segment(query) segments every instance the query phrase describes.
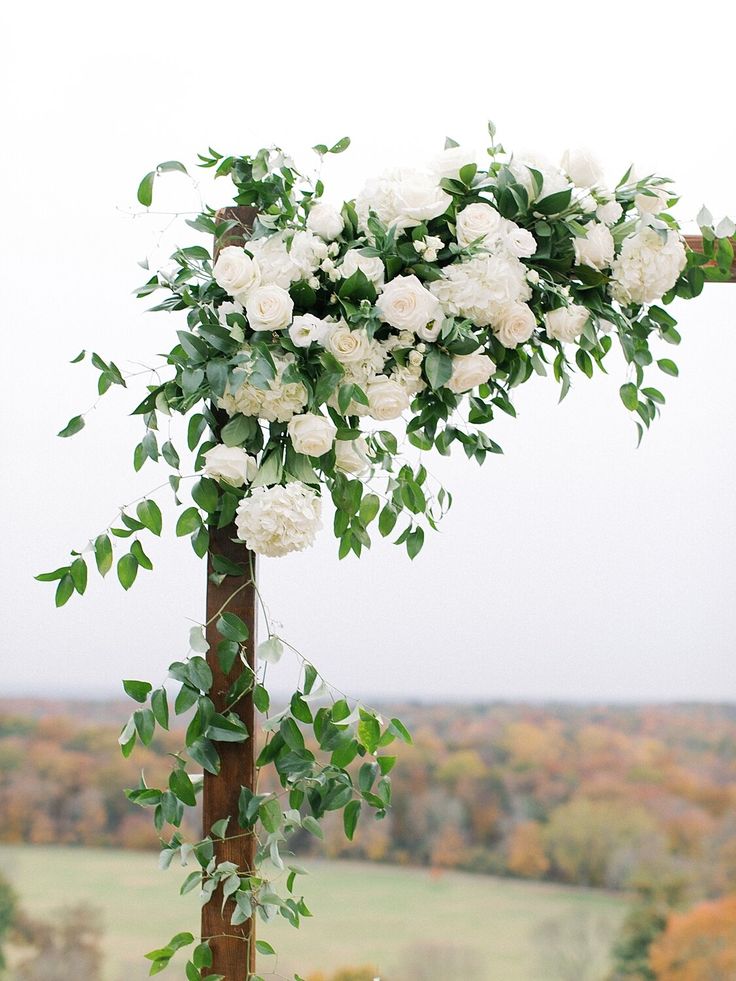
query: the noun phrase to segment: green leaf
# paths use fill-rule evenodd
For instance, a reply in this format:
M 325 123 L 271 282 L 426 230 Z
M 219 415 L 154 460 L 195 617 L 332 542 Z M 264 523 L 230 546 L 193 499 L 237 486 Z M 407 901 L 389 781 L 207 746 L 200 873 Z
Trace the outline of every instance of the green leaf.
M 345 835 L 352 842 L 361 809 L 361 802 L 357 800 L 351 800 L 346 806 L 343 813 L 343 820 Z
M 216 510 L 219 498 L 217 485 L 215 481 L 209 478 L 201 478 L 192 489 L 192 497 L 197 504 L 206 512 L 210 514 Z
M 133 585 L 137 575 L 139 564 L 134 555 L 127 553 L 120 558 L 117 564 L 117 572 L 119 581 L 126 591 Z
M 63 606 L 70 598 L 74 591 L 74 582 L 70 574 L 66 573 L 61 578 L 57 587 L 55 595 L 55 604 L 57 608 Z
M 159 726 L 164 729 L 168 729 L 169 719 L 169 711 L 167 693 L 165 689 L 162 687 L 155 690 L 151 696 L 151 709 L 155 719 Z
M 95 560 L 100 575 L 104 577 L 111 568 L 113 559 L 112 546 L 109 537 L 105 534 L 101 534 L 95 539 L 94 546 Z
M 380 729 L 378 721 L 374 717 L 362 718 L 358 726 L 358 737 L 360 741 L 366 748 L 372 754 L 377 749 L 380 736 Z
M 140 567 L 149 570 L 153 570 L 153 565 L 149 557 L 148 557 L 139 541 L 135 540 L 131 545 L 130 550 L 138 562 Z
M 302 823 L 303 828 L 319 839 L 323 839 L 324 835 L 323 831 L 318 822 L 312 815 L 308 815 L 303 818 Z
M 282 819 L 282 813 L 280 804 L 277 799 L 272 797 L 261 804 L 259 810 L 259 817 L 265 829 L 269 834 L 275 832 L 280 828 Z
M 80 415 L 71 418 L 67 424 L 57 435 L 63 438 L 69 437 L 79 432 L 84 428 L 85 424 L 84 418 Z
M 199 510 L 194 507 L 188 507 L 180 516 L 177 522 L 175 532 L 178 537 L 182 537 L 199 529 L 202 524 L 201 516 Z
M 532 209 L 534 212 L 538 212 L 544 215 L 555 215 L 565 210 L 570 204 L 573 189 L 569 188 L 549 195 L 533 204 Z
M 257 684 L 254 689 L 253 696 L 254 705 L 259 712 L 264 713 L 270 708 L 270 698 L 268 692 L 263 685 Z
M 275 951 L 271 944 L 263 940 L 256 940 L 256 949 L 260 954 L 265 955 L 275 955 Z M 329 152 L 340 152 L 333 150 Z
M 452 374 L 452 359 L 447 353 L 434 346 L 427 354 L 424 360 L 424 370 L 431 387 L 436 390 L 444 385 L 450 378 Z
M 235 614 L 230 612 L 226 612 L 219 617 L 216 624 L 217 632 L 227 640 L 234 641 L 238 643 L 243 643 L 249 638 L 249 629 L 242 619 Z
M 87 565 L 84 559 L 78 557 L 71 563 L 70 572 L 76 591 L 81 595 L 85 593 L 87 582 Z
M 620 396 L 622 401 L 626 408 L 632 411 L 636 410 L 638 403 L 638 392 L 636 386 L 632 383 L 626 383 L 620 387 Z
M 132 680 L 122 680 L 123 688 L 127 695 L 139 703 L 144 703 L 152 689 L 152 685 L 147 682 Z
M 211 688 L 213 681 L 212 671 L 203 657 L 196 655 L 190 658 L 186 665 L 186 674 L 188 679 L 194 687 L 206 692 Z
M 138 186 L 137 193 L 137 200 L 145 207 L 150 207 L 152 200 L 153 186 L 156 174 L 154 170 L 145 175 Z
M 160 536 L 162 529 L 162 517 L 160 509 L 154 500 L 145 499 L 137 505 L 136 511 L 139 521 L 156 536 Z
M 194 787 L 190 778 L 184 769 L 177 769 L 171 772 L 169 780 L 169 787 L 173 794 L 186 805 L 192 807 L 196 806 L 196 797 Z
M 350 145 L 351 141 L 349 137 L 344 137 L 339 140 L 331 147 L 330 147 L 328 152 L 334 154 L 338 154 L 344 152 Z
M 666 374 L 676 377 L 679 375 L 679 370 L 676 364 L 671 359 L 661 359 L 657 361 L 658 367 Z
M 411 735 L 402 722 L 397 718 L 392 718 L 389 725 L 389 729 L 393 734 L 397 736 L 405 743 L 411 745 L 413 742 Z
M 143 709 L 133 713 L 134 724 L 139 737 L 144 745 L 149 745 L 152 740 L 155 729 L 155 720 L 153 714 L 150 709 Z
M 254 431 L 254 419 L 238 414 L 231 419 L 221 430 L 221 438 L 223 443 L 227 446 L 238 446 L 242 445 L 244 441 L 252 435 Z

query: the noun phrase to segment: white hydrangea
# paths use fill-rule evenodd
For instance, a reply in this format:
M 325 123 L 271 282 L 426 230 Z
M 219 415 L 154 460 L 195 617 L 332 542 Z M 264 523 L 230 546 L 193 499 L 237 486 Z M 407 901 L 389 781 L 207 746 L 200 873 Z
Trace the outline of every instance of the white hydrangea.
M 289 257 L 299 273 L 299 278 L 308 279 L 318 270 L 321 264 L 328 256 L 328 246 L 322 239 L 309 230 L 297 230 L 292 237 L 289 250 Z
M 665 232 L 662 236 L 652 228 L 646 227 L 624 239 L 620 254 L 613 262 L 610 288 L 613 298 L 623 305 L 655 303 L 674 286 L 687 261 L 684 245 L 678 234 L 672 231 Z
M 531 291 L 526 279 L 526 268 L 518 259 L 507 254 L 477 256 L 459 263 L 452 264 L 444 270 L 444 278 L 431 283 L 430 289 L 440 301 L 446 313 L 471 319 L 479 326 L 488 326 L 499 322 L 510 305 L 528 300 L 531 296 Z
M 275 284 L 286 290 L 291 284 L 302 278 L 302 272 L 292 258 L 288 250 L 284 234 L 278 231 L 277 233 L 248 241 L 246 247 L 257 262 L 260 273 L 260 278 L 263 285 Z
M 395 168 L 368 182 L 356 199 L 356 209 L 361 227 L 366 232 L 369 213 L 373 211 L 384 226 L 400 229 L 409 228 L 442 215 L 451 204 L 452 199 L 439 185 L 439 176 L 433 172 L 406 168 Z
M 241 501 L 237 509 L 235 520 L 238 537 L 254 552 L 271 557 L 279 557 L 294 551 L 300 551 L 312 545 L 321 526 L 321 500 L 314 490 L 295 480 L 283 486 L 259 487 Z
M 294 361 L 293 356 L 287 355 L 282 358 L 274 358 L 277 373 L 267 389 L 256 388 L 247 379 L 233 392 L 227 391 L 218 401 L 218 406 L 232 416 L 238 413 L 248 416 L 254 416 L 268 421 L 288 423 L 294 415 L 302 411 L 308 400 L 307 389 L 300 382 L 283 383 L 282 378 L 287 366 Z

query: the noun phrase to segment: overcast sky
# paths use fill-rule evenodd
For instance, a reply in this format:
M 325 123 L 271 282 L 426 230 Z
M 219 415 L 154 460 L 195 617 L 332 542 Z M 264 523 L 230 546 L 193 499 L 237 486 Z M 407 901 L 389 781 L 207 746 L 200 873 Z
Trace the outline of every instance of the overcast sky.
M 600 5 L 562 2 L 527 6 L 443 3 L 197 4 L 132 2 L 113 8 L 96 4 L 16 5 L 3 33 L 16 41 L 4 55 L 3 192 L 3 381 L 6 449 L 2 501 L 3 676 L 6 692 L 45 695 L 118 692 L 120 676 L 160 680 L 169 661 L 186 653 L 187 625 L 203 616 L 204 571 L 185 542 L 169 534 L 149 548 L 156 565 L 126 596 L 114 581 L 92 578 L 88 594 L 55 612 L 52 588 L 32 581 L 33 573 L 55 567 L 108 523 L 118 507 L 166 479 L 147 467 L 137 476 L 129 465 L 140 422 L 126 417 L 136 395 L 115 390 L 89 418 L 85 432 L 69 441 L 54 436 L 68 418 L 94 402 L 96 372 L 67 363 L 81 348 L 94 349 L 126 368 L 170 347 L 176 318 L 145 312 L 130 292 L 144 277 L 136 262 L 155 250 L 168 216 L 137 217 L 136 183 L 156 162 L 176 158 L 189 163 L 210 144 L 222 152 L 249 152 L 273 142 L 299 153 L 312 144 L 352 136 L 352 149 L 330 161 L 324 176 L 335 197 L 354 195 L 366 177 L 395 162 L 420 163 L 442 146 L 445 135 L 484 151 L 486 118 L 492 117 L 507 148 L 539 149 L 554 159 L 569 145 L 595 149 L 615 182 L 631 161 L 675 178 L 683 196 L 678 214 L 690 219 L 705 200 L 716 215 L 736 212 L 733 184 L 734 128 L 716 89 L 732 58 L 732 32 L 724 30 L 727 3 L 700 5 L 696 18 L 663 3 Z M 736 434 L 733 371 L 736 360 L 736 287 L 712 286 L 699 301 L 676 306 L 682 333 L 679 381 L 651 372 L 668 401 L 662 417 L 637 451 L 633 422 L 617 398 L 625 366 L 612 356 L 609 377 L 580 378 L 561 407 L 552 381 L 535 379 L 518 392 L 518 420 L 500 420 L 492 434 L 506 450 L 480 468 L 457 454 L 428 464 L 455 495 L 454 509 L 413 564 L 399 549 L 380 541 L 362 561 L 338 561 L 329 522 L 314 550 L 262 565 L 262 591 L 286 638 L 322 667 L 327 677 L 353 695 L 494 698 L 734 699 L 736 618 Z M 197 209 L 197 198 L 183 176 L 162 185 L 153 210 Z M 223 183 L 207 200 L 222 203 L 229 187 Z

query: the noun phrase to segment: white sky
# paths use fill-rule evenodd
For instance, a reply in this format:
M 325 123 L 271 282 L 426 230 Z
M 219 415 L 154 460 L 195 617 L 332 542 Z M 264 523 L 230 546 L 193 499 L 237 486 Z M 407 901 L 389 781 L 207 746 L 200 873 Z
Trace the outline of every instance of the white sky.
M 5 691 L 54 695 L 118 691 L 120 676 L 161 679 L 170 660 L 185 653 L 187 620 L 202 617 L 204 568 L 172 533 L 149 547 L 157 570 L 143 574 L 127 596 L 114 581 L 92 577 L 88 595 L 55 612 L 52 587 L 34 583 L 31 575 L 64 562 L 68 547 L 84 545 L 127 502 L 162 481 L 147 467 L 136 477 L 129 463 L 140 425 L 124 415 L 135 397 L 117 390 L 103 401 L 80 436 L 62 442 L 54 432 L 94 399 L 96 372 L 65 363 L 85 346 L 126 366 L 170 347 L 175 318 L 145 313 L 130 291 L 144 278 L 135 263 L 153 248 L 166 217 L 131 218 L 138 179 L 161 159 L 192 161 L 200 148 L 243 153 L 274 142 L 296 151 L 350 134 L 351 151 L 331 161 L 324 175 L 335 196 L 355 194 L 365 178 L 393 162 L 423 162 L 449 135 L 482 151 L 489 115 L 507 148 L 538 148 L 554 158 L 569 144 L 593 147 L 616 180 L 630 162 L 674 177 L 684 197 L 678 213 L 691 218 L 705 200 L 716 215 L 736 212 L 733 190 L 734 129 L 718 88 L 732 58 L 733 10 L 726 2 L 701 5 L 694 16 L 665 3 L 566 3 L 517 5 L 409 3 L 178 3 L 21 5 L 5 16 L 3 159 L 3 381 L 6 445 L 2 505 L 3 676 Z M 361 561 L 339 562 L 329 527 L 310 553 L 263 563 L 262 590 L 285 635 L 346 691 L 361 696 L 734 699 L 736 616 L 735 411 L 736 287 L 712 286 L 699 301 L 678 306 L 684 343 L 674 352 L 682 377 L 650 376 L 669 398 L 663 416 L 637 452 L 632 421 L 617 399 L 625 366 L 611 358 L 610 378 L 580 379 L 562 407 L 553 382 L 533 381 L 518 393 L 519 420 L 500 421 L 494 432 L 507 452 L 479 469 L 459 455 L 429 463 L 455 495 L 455 508 L 414 564 L 398 549 L 381 542 Z M 172 177 L 153 204 L 160 209 L 197 207 L 184 178 Z

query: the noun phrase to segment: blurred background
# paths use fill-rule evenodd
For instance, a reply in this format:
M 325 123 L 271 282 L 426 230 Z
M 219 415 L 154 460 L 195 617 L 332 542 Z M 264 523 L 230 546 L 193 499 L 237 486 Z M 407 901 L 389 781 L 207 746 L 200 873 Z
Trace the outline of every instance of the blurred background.
M 674 178 L 681 197 L 676 213 L 687 224 L 705 202 L 716 217 L 736 214 L 733 167 L 736 139 L 727 114 L 732 40 L 725 2 L 678 15 L 670 5 L 560 3 L 496 9 L 480 3 L 265 5 L 131 2 L 115 10 L 72 0 L 64 6 L 5 10 L 2 276 L 6 478 L 2 484 L 3 684 L 0 717 L 0 943 L 17 981 L 126 981 L 147 976 L 141 954 L 197 918 L 196 901 L 178 898 L 177 872 L 158 873 L 151 824 L 122 794 L 143 764 L 151 783 L 164 773 L 177 733 L 128 762 L 117 756 L 116 737 L 126 714 L 119 678 L 162 678 L 170 661 L 186 653 L 187 627 L 203 618 L 204 571 L 185 542 L 165 535 L 151 552 L 157 570 L 124 596 L 115 584 L 91 581 L 87 596 L 55 611 L 51 591 L 31 578 L 87 543 L 124 504 L 166 479 L 130 466 L 140 427 L 126 415 L 138 399 L 124 390 L 107 397 L 73 441 L 54 438 L 66 421 L 95 402 L 95 376 L 69 360 L 86 347 L 126 368 L 157 363 L 174 321 L 149 312 L 131 293 L 147 276 L 136 262 L 160 259 L 197 236 L 174 213 L 227 202 L 230 186 L 194 169 L 197 151 L 248 152 L 276 143 L 311 168 L 310 145 L 351 136 L 351 148 L 324 164 L 327 198 L 353 197 L 368 177 L 395 163 L 422 164 L 450 137 L 484 155 L 488 117 L 508 150 L 535 150 L 556 161 L 567 146 L 593 148 L 614 185 L 630 164 Z M 415 562 L 382 540 L 362 559 L 339 562 L 329 529 L 310 552 L 262 564 L 262 592 L 281 633 L 343 690 L 404 719 L 416 735 L 394 769 L 395 807 L 387 820 L 361 828 L 352 847 L 332 828 L 323 846 L 296 841 L 314 875 L 304 889 L 315 920 L 274 931 L 281 975 L 296 971 L 312 981 L 358 981 L 671 979 L 719 981 L 736 977 L 736 706 L 734 695 L 736 423 L 731 373 L 736 357 L 736 286 L 713 285 L 696 302 L 674 304 L 684 342 L 674 354 L 681 377 L 651 379 L 668 397 L 662 416 L 637 450 L 634 424 L 617 397 L 625 365 L 610 356 L 607 376 L 579 377 L 564 404 L 549 379 L 536 379 L 518 393 L 518 419 L 493 423 L 505 453 L 479 468 L 458 456 L 431 459 L 430 470 L 455 496 L 453 509 Z M 195 170 L 198 185 L 177 174 L 159 182 L 150 214 L 134 200 L 141 175 L 171 158 Z M 288 691 L 298 666 L 284 658 L 273 685 Z

